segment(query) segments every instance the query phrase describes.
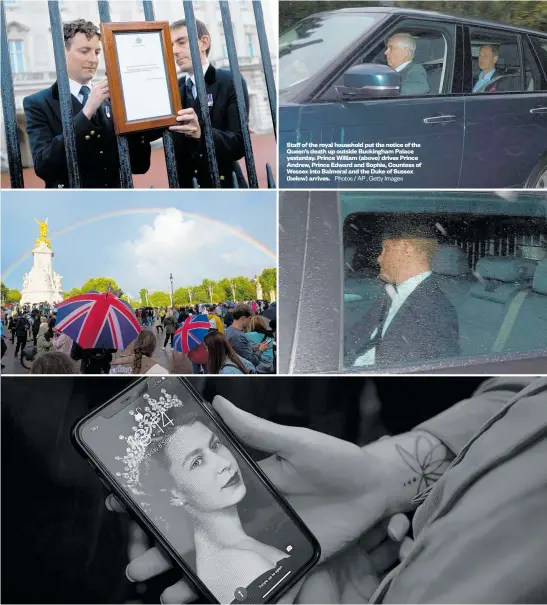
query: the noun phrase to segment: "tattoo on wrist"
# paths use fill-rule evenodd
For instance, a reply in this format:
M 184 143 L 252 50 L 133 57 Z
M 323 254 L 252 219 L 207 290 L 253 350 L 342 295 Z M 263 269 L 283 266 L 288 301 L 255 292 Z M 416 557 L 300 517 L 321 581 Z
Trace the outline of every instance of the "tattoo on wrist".
M 405 464 L 413 472 L 404 483 L 404 487 L 415 486 L 417 495 L 425 489 L 436 482 L 442 475 L 454 457 L 453 453 L 441 442 L 432 436 L 421 433 L 416 436 L 413 446 L 406 447 L 396 444 L 395 447 L 399 455 Z

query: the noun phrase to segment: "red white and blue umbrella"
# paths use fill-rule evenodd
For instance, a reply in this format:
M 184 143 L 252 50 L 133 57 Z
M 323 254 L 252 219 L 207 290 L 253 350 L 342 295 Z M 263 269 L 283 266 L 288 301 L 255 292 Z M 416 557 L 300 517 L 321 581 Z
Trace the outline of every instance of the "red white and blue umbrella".
M 173 340 L 173 346 L 175 350 L 187 354 L 191 350 L 197 348 L 204 340 L 205 336 L 211 328 L 211 325 L 206 314 L 199 314 L 188 317 L 183 324 L 175 333 Z
M 137 320 L 131 307 L 124 301 L 109 293 L 90 292 L 67 299 L 57 306 L 57 319 L 55 328 L 66 334 L 85 349 L 100 348 L 124 349 L 136 339 L 141 330 L 141 326 Z

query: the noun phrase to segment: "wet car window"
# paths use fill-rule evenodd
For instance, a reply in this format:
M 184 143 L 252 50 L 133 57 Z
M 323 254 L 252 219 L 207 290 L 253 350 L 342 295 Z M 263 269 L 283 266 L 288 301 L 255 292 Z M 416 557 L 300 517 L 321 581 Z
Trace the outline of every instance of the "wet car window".
M 373 13 L 365 13 L 350 12 L 334 14 L 326 13 L 309 17 L 299 22 L 297 26 L 281 35 L 279 43 L 279 64 L 280 96 L 282 100 L 287 100 L 304 85 L 306 81 L 321 71 L 327 63 L 336 58 L 343 49 L 350 45 L 374 26 L 385 15 Z
M 355 196 L 349 207 L 342 206 L 344 219 L 344 367 L 355 371 L 392 368 L 425 362 L 547 350 L 547 223 L 545 217 L 545 203 L 527 203 L 520 213 L 513 203 L 511 216 L 499 211 L 506 202 L 493 203 L 489 206 L 460 203 L 452 198 L 428 210 L 409 212 L 410 203 L 392 203 L 389 211 L 360 212 Z
M 473 72 L 473 89 L 466 91 L 476 94 L 514 92 L 522 90 L 522 72 L 518 44 L 518 36 L 495 30 L 478 28 L 470 28 Z

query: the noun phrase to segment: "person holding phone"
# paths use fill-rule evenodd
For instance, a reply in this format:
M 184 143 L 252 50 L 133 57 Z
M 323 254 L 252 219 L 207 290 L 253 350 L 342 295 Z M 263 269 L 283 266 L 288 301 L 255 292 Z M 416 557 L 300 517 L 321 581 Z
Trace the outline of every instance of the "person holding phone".
M 499 377 L 486 380 L 472 396 L 405 434 L 385 438 L 361 448 L 338 439 L 306 429 L 278 425 L 242 411 L 220 396 L 212 404 L 232 431 L 247 445 L 273 454 L 259 464 L 277 488 L 283 492 L 322 545 L 322 563 L 284 596 L 284 602 L 316 603 L 401 602 L 436 603 L 441 602 L 486 603 L 543 602 L 547 591 L 544 563 L 547 556 L 547 526 L 543 522 L 547 492 L 547 406 L 547 378 L 519 377 Z M 404 511 L 416 511 L 413 524 L 415 542 L 404 539 L 404 561 L 383 579 L 376 573 L 380 560 L 391 560 L 386 550 L 374 560 L 369 547 L 381 543 L 382 531 L 376 527 L 379 522 Z M 132 581 L 145 581 L 171 568 L 171 563 L 158 548 L 149 548 L 145 536 L 139 536 L 140 554 L 129 563 L 126 574 Z M 162 603 L 190 602 L 197 597 L 189 583 L 183 579 L 163 592 Z M 106 507 L 121 512 L 124 508 L 110 495 Z

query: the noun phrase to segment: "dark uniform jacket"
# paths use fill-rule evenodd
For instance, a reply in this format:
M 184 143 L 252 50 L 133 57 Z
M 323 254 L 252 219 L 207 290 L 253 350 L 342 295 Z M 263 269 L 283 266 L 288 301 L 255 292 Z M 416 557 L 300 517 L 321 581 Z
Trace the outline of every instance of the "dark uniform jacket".
M 459 354 L 459 336 L 457 315 L 455 309 L 439 286 L 435 277 L 431 275 L 421 282 L 407 298 L 390 323 L 383 336 L 375 345 L 375 361 L 377 366 L 392 365 L 455 357 Z M 386 305 L 388 310 L 391 299 L 387 295 L 369 311 L 363 322 L 351 328 L 350 362 L 366 352 L 371 334 L 379 324 Z
M 44 180 L 47 188 L 61 188 L 69 186 L 59 98 L 58 85 L 56 81 L 53 86 L 25 98 L 23 104 L 26 117 L 26 125 L 36 174 Z M 105 102 L 90 121 L 82 111 L 82 104 L 71 93 L 78 163 L 82 188 L 120 188 L 119 171 L 119 159 L 111 109 Z M 132 173 L 143 174 L 149 169 L 151 148 L 141 135 L 127 136 L 129 145 Z
M 243 139 L 238 114 L 235 88 L 231 72 L 210 65 L 204 75 L 209 104 L 209 113 L 212 125 L 214 143 L 222 188 L 233 188 L 232 171 L 235 163 L 244 156 Z M 194 98 L 186 86 L 186 77 L 179 79 L 179 86 L 183 109 L 192 107 L 198 116 L 202 132 L 201 140 L 197 140 L 179 133 L 174 133 L 174 140 L 180 188 L 193 188 L 193 176 L 197 179 L 200 188 L 209 188 L 213 186 L 210 177 L 205 144 L 203 123 L 198 100 Z M 248 113 L 249 105 L 247 86 L 244 79 L 242 79 L 246 108 Z

